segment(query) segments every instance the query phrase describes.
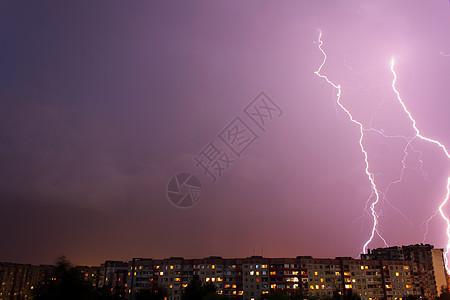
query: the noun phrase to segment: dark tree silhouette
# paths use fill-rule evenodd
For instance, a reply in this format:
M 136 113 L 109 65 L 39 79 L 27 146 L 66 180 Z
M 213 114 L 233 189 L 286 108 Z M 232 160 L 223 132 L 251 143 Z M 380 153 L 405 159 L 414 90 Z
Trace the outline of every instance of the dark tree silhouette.
M 443 286 L 441 288 L 441 292 L 440 296 L 435 299 L 444 300 L 450 300 L 450 291 L 449 287 Z
M 346 300 L 359 300 L 362 298 L 359 295 L 351 290 L 349 291 L 347 291 L 344 295 L 343 299 Z
M 268 294 L 260 296 L 260 300 L 305 300 L 303 299 L 311 300 L 315 300 L 319 298 L 315 296 L 309 296 L 308 293 L 301 290 L 299 290 L 291 294 L 286 293 L 288 292 L 278 291 L 273 291 Z
M 212 284 L 203 285 L 197 274 L 193 279 L 188 285 L 185 289 L 181 299 L 184 300 L 211 300 L 226 299 L 225 297 L 220 295 L 216 294 L 216 287 Z
M 138 300 L 163 300 L 166 295 L 167 297 L 167 291 L 164 289 L 160 287 L 154 287 L 156 288 L 140 290 L 136 295 L 135 299 Z
M 278 291 L 271 292 L 268 294 L 262 295 L 260 298 L 260 300 L 290 300 L 290 297 L 285 293 Z
M 343 295 L 339 290 L 335 290 L 333 293 L 333 295 L 332 299 L 337 300 L 360 300 L 361 298 L 359 295 L 351 290 L 346 291 Z
M 62 299 L 67 300 L 77 300 L 81 299 L 90 300 L 97 300 L 98 296 L 95 290 L 70 263 L 64 256 L 58 259 L 55 269 L 55 280 L 52 280 L 46 284 L 40 286 L 36 289 L 34 300 L 58 300 Z
M 106 287 L 98 290 L 93 287 L 90 282 L 85 280 L 80 272 L 68 261 L 66 257 L 63 256 L 58 259 L 54 271 L 54 280 L 51 280 L 47 283 L 37 287 L 34 292 L 34 300 L 113 300 L 117 300 L 121 298 L 111 295 L 110 289 Z

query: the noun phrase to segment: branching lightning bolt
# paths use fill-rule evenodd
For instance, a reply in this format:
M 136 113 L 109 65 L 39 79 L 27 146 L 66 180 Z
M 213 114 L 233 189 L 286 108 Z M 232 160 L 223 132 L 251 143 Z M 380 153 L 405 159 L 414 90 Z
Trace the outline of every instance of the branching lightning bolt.
M 326 62 L 327 58 L 327 54 L 322 47 L 323 43 L 322 38 L 322 33 L 323 32 L 319 31 L 319 37 L 317 42 L 319 50 L 320 50 L 324 57 L 322 63 L 319 67 L 314 73 L 321 78 L 327 81 L 333 88 L 337 90 L 336 98 L 336 102 L 341 109 L 346 113 L 350 120 L 352 122 L 358 126 L 360 131 L 359 145 L 362 152 L 364 156 L 365 166 L 365 172 L 369 180 L 371 187 L 371 194 L 366 202 L 370 204 L 370 200 L 375 197 L 375 199 L 370 205 L 370 212 L 372 216 L 373 220 L 373 224 L 370 237 L 364 245 L 361 253 L 367 253 L 367 248 L 370 243 L 374 238 L 376 234 L 382 239 L 386 246 L 389 246 L 383 237 L 382 237 L 377 228 L 378 226 L 378 215 L 375 209 L 380 200 L 380 193 L 376 185 L 375 178 L 374 174 L 370 172 L 370 166 L 368 158 L 368 154 L 363 145 L 364 133 L 364 129 L 363 124 L 354 118 L 350 112 L 341 102 L 342 89 L 340 85 L 333 82 L 325 75 L 321 74 L 321 71 Z
M 407 108 L 399 92 L 396 87 L 397 75 L 394 68 L 395 63 L 393 58 L 391 61 L 391 71 L 394 77 L 392 83 L 392 87 L 397 97 L 397 98 L 403 109 L 408 116 L 412 123 L 412 126 L 416 133 L 416 135 L 410 140 L 408 144 L 411 144 L 412 141 L 417 138 L 434 144 L 440 147 L 443 151 L 447 158 L 450 160 L 450 155 L 448 151 L 444 145 L 438 141 L 424 136 L 422 135 L 417 127 L 416 122 L 412 115 Z M 434 217 L 439 213 L 445 222 L 446 224 L 447 243 L 444 255 L 445 263 L 447 270 L 449 270 L 449 265 L 448 256 L 450 249 L 450 220 L 445 214 L 443 210 L 449 199 L 450 195 L 450 175 L 447 180 L 447 192 L 445 197 L 434 215 L 433 215 L 426 221 L 427 223 Z
M 370 237 L 362 247 L 362 253 L 367 253 L 368 246 L 373 240 L 375 235 L 379 236 L 386 246 L 389 246 L 378 230 L 378 214 L 376 210 L 376 206 L 381 200 L 386 201 L 389 205 L 395 209 L 412 225 L 411 221 L 386 199 L 386 195 L 390 187 L 401 182 L 403 178 L 406 167 L 406 159 L 410 150 L 419 154 L 419 159 L 420 169 L 426 180 L 426 173 L 422 170 L 423 161 L 421 152 L 413 148 L 412 143 L 414 140 L 419 139 L 432 143 L 440 147 L 450 161 L 450 155 L 446 148 L 443 144 L 436 140 L 423 136 L 420 132 L 416 125 L 416 121 L 407 108 L 399 92 L 396 87 L 397 77 L 394 67 L 395 66 L 394 59 L 392 59 L 390 68 L 393 78 L 391 85 L 398 101 L 412 123 L 415 135 L 411 137 L 406 137 L 401 135 L 397 136 L 391 136 L 385 135 L 383 131 L 372 128 L 365 129 L 362 123 L 354 118 L 351 113 L 341 102 L 342 89 L 341 85 L 333 82 L 325 75 L 321 74 L 322 69 L 327 60 L 327 54 L 323 49 L 322 32 L 319 30 L 319 36 L 317 41 L 318 47 L 324 57 L 322 62 L 318 69 L 313 73 L 323 79 L 337 91 L 336 96 L 336 103 L 346 114 L 352 122 L 358 126 L 360 130 L 359 146 L 364 156 L 365 166 L 365 172 L 370 182 L 371 194 L 366 203 L 366 211 L 370 202 L 370 211 L 373 221 Z M 364 131 L 374 131 L 387 138 L 401 138 L 405 140 L 406 144 L 404 150 L 404 157 L 402 161 L 402 169 L 399 178 L 389 184 L 383 192 L 379 191 L 376 184 L 375 176 L 370 170 L 370 166 L 368 158 L 368 154 L 363 145 Z M 447 181 L 447 192 L 444 199 L 434 214 L 429 219 L 425 221 L 427 227 L 424 238 L 428 232 L 428 222 L 438 214 L 442 217 L 446 224 L 447 244 L 445 248 L 444 258 L 447 270 L 449 270 L 449 261 L 448 256 L 450 253 L 450 220 L 444 213 L 443 209 L 450 197 L 450 175 Z M 374 197 L 375 199 L 371 202 Z

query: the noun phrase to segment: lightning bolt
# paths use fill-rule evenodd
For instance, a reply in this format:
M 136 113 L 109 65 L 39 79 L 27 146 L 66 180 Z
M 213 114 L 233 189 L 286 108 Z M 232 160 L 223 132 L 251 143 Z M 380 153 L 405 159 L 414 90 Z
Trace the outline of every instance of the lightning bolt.
M 325 75 L 321 73 L 323 67 L 326 63 L 327 59 L 327 55 L 323 48 L 322 33 L 319 29 L 319 37 L 316 43 L 323 56 L 323 60 L 321 64 L 314 74 L 323 79 L 337 91 L 335 97 L 337 105 L 343 110 L 348 117 L 350 121 L 358 126 L 360 131 L 359 145 L 365 161 L 365 173 L 370 182 L 371 194 L 367 200 L 365 210 L 371 214 L 373 222 L 370 236 L 363 246 L 361 253 L 367 253 L 368 245 L 372 242 L 376 235 L 388 246 L 387 241 L 383 238 L 378 230 L 379 216 L 376 210 L 376 206 L 381 200 L 387 203 L 396 210 L 412 225 L 412 223 L 399 209 L 394 206 L 386 199 L 386 195 L 391 186 L 399 183 L 402 181 L 406 167 L 406 159 L 410 151 L 418 153 L 419 168 L 426 180 L 426 174 L 423 169 L 422 153 L 414 148 L 412 144 L 413 140 L 420 139 L 435 144 L 441 148 L 450 161 L 450 155 L 446 148 L 443 144 L 436 140 L 423 136 L 417 127 L 416 121 L 407 108 L 399 92 L 396 87 L 397 75 L 394 68 L 395 64 L 394 59 L 391 60 L 390 70 L 393 76 L 391 86 L 396 96 L 398 101 L 412 123 L 415 135 L 411 137 L 406 137 L 401 135 L 395 136 L 386 135 L 383 131 L 372 128 L 365 129 L 362 123 L 354 118 L 350 111 L 341 103 L 342 89 L 341 85 L 333 82 Z M 386 138 L 403 138 L 406 142 L 402 164 L 402 169 L 398 179 L 390 183 L 383 192 L 379 191 L 375 180 L 375 176 L 370 170 L 370 166 L 368 158 L 368 153 L 365 149 L 363 143 L 365 131 L 374 131 Z M 450 175 L 447 181 L 447 193 L 444 199 L 436 211 L 429 219 L 425 221 L 427 228 L 424 236 L 424 240 L 428 232 L 428 222 L 438 214 L 442 217 L 446 224 L 447 243 L 444 254 L 445 266 L 449 271 L 449 261 L 448 256 L 450 253 L 450 220 L 444 213 L 443 209 L 450 197 Z M 368 208 L 370 203 L 370 211 Z
M 319 67 L 314 73 L 314 74 L 323 79 L 329 84 L 337 91 L 336 96 L 336 102 L 338 105 L 345 113 L 348 117 L 350 121 L 358 126 L 360 132 L 359 145 L 364 157 L 365 167 L 365 173 L 370 183 L 371 189 L 371 194 L 368 199 L 366 203 L 367 205 L 371 202 L 370 207 L 370 213 L 373 220 L 373 224 L 370 237 L 363 246 L 362 253 L 366 253 L 368 245 L 371 243 L 375 236 L 375 235 L 379 236 L 386 246 L 388 246 L 387 242 L 381 235 L 378 230 L 378 215 L 375 209 L 380 200 L 380 193 L 376 185 L 375 179 L 375 175 L 370 172 L 370 166 L 368 158 L 368 154 L 363 145 L 364 133 L 365 129 L 362 123 L 354 118 L 351 113 L 341 102 L 342 89 L 340 85 L 333 82 L 325 75 L 321 74 L 321 71 L 326 62 L 327 58 L 327 54 L 323 49 L 322 33 L 323 32 L 319 31 L 319 35 L 317 43 L 319 49 L 324 57 L 322 63 Z M 374 198 L 376 199 L 372 201 L 370 200 Z
M 416 135 L 407 143 L 410 144 L 416 139 L 420 139 L 431 143 L 436 145 L 441 148 L 448 159 L 450 160 L 450 155 L 448 151 L 444 145 L 438 141 L 427 137 L 423 136 L 420 131 L 417 127 L 416 121 L 410 113 L 401 97 L 399 92 L 396 87 L 397 75 L 394 68 L 395 64 L 393 57 L 391 63 L 391 71 L 393 75 L 392 88 L 396 94 L 397 98 L 403 109 L 412 123 L 412 126 L 415 131 Z M 444 256 L 446 269 L 449 270 L 449 261 L 448 257 L 450 249 L 450 220 L 445 214 L 443 210 L 449 199 L 450 195 L 450 175 L 447 180 L 447 192 L 445 197 L 436 211 L 434 215 L 433 215 L 426 221 L 427 225 L 427 234 L 428 230 L 428 222 L 433 218 L 439 213 L 446 224 L 447 244 L 445 248 Z

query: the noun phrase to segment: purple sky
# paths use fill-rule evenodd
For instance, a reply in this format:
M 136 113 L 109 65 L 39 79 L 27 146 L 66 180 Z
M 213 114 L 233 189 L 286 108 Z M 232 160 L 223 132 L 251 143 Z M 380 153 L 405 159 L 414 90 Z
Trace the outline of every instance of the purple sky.
M 391 135 L 414 136 L 410 122 L 398 103 L 391 87 L 390 59 L 396 57 L 397 87 L 423 134 L 450 146 L 450 56 L 450 7 L 448 1 L 321 1 L 306 1 L 159 1 L 109 2 L 75 1 L 1 1 L 0 9 L 0 260 L 38 264 L 54 262 L 58 255 L 64 254 L 77 264 L 97 264 L 107 259 L 127 260 L 133 257 L 206 256 L 240 257 L 263 253 L 270 257 L 312 255 L 316 257 L 357 256 L 370 234 L 372 220 L 363 210 L 371 191 L 359 145 L 359 130 L 336 105 L 332 87 L 314 74 L 323 58 L 315 42 L 321 28 L 328 61 L 321 72 L 343 87 L 342 103 L 363 123 Z M 439 147 L 423 142 L 413 142 L 416 152 L 410 152 L 402 183 L 392 186 L 386 198 L 376 208 L 380 216 L 379 231 L 390 245 L 421 243 L 424 236 L 422 222 L 433 214 L 444 197 L 450 164 Z M 285 113 L 273 123 L 213 185 L 192 159 L 236 117 L 245 115 L 243 110 L 263 90 Z M 401 174 L 404 144 L 402 139 L 388 139 L 368 132 L 364 141 L 373 173 L 381 191 Z M 201 181 L 204 189 L 200 203 L 189 209 L 176 209 L 166 198 L 166 188 L 170 177 L 182 171 L 194 173 Z M 437 216 L 431 221 L 425 242 L 444 248 L 447 242 L 444 222 Z M 384 246 L 379 238 L 375 238 L 369 248 Z

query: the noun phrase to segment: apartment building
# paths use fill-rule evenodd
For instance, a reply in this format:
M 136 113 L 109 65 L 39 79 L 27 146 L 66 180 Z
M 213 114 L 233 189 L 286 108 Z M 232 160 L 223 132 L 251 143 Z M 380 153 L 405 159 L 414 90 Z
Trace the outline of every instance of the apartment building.
M 367 260 L 399 260 L 420 263 L 426 271 L 421 273 L 422 279 L 430 284 L 422 286 L 423 289 L 422 294 L 431 300 L 441 295 L 441 288 L 448 286 L 448 276 L 445 267 L 443 253 L 443 249 L 435 249 L 433 245 L 427 244 L 415 244 L 417 245 L 400 246 L 373 249 L 366 254 L 361 255 L 361 258 Z
M 296 258 L 264 258 L 259 255 L 246 258 L 232 258 L 210 257 L 202 259 L 186 259 L 175 257 L 161 260 L 145 259 L 135 259 L 130 263 L 127 286 L 127 298 L 133 300 L 139 290 L 161 287 L 167 290 L 169 300 L 180 300 L 183 291 L 196 275 L 203 284 L 209 283 L 214 284 L 219 294 L 227 296 L 232 299 L 241 299 L 246 300 L 259 299 L 262 295 L 275 291 L 282 291 L 288 294 L 300 293 L 321 298 L 331 297 L 336 292 L 342 294 L 352 292 L 358 294 L 362 299 L 373 300 L 377 299 L 396 300 L 405 298 L 409 296 L 420 296 L 432 299 L 433 293 L 428 292 L 426 287 L 433 284 L 432 272 L 426 269 L 424 264 L 402 260 L 385 260 L 353 259 L 349 257 L 330 259 L 323 259 L 300 256 Z
M 109 261 L 109 260 L 102 264 L 101 265 L 99 271 L 98 288 L 105 288 L 109 290 L 112 295 L 115 295 L 120 297 L 124 297 L 126 293 L 126 287 L 128 275 L 128 267 L 129 263 L 120 261 Z
M 53 266 L 45 265 L 35 266 L 28 264 L 4 263 L 0 263 L 0 300 L 20 300 L 32 298 L 33 291 L 38 285 L 47 283 L 52 280 L 56 280 L 55 276 Z

